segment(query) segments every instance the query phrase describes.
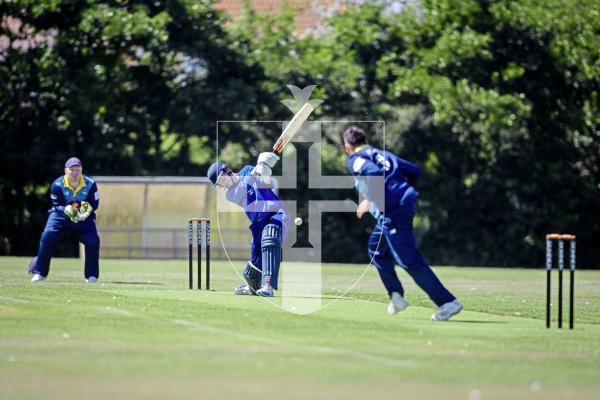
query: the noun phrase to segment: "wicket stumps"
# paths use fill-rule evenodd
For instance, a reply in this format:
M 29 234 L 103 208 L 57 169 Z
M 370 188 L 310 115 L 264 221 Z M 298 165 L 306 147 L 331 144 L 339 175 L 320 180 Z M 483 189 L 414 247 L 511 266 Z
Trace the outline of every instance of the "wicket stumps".
M 197 245 L 197 254 L 198 258 L 197 265 L 197 273 L 198 289 L 202 289 L 202 223 L 204 222 L 206 229 L 205 239 L 206 257 L 206 290 L 210 290 L 210 228 L 211 220 L 207 218 L 192 218 L 188 220 L 188 271 L 189 289 L 193 289 L 193 225 L 195 221 L 197 225 L 196 243 Z
M 553 241 L 557 241 L 558 245 L 557 255 L 558 263 L 558 328 L 562 328 L 563 304 L 563 276 L 565 252 L 564 251 L 564 240 L 570 244 L 569 255 L 570 283 L 569 298 L 569 329 L 573 329 L 574 321 L 574 278 L 576 262 L 576 236 L 568 234 L 546 234 L 546 327 L 550 329 L 551 319 L 551 273 L 553 265 Z

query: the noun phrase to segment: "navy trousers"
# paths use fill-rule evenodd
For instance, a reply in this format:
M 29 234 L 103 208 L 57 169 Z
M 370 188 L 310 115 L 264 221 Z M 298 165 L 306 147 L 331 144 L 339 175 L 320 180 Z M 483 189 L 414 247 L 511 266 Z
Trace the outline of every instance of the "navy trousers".
M 97 233 L 94 215 L 90 216 L 87 220 L 76 223 L 74 223 L 68 218 L 57 212 L 51 212 L 40 240 L 37 258 L 30 272 L 39 274 L 45 277 L 49 272 L 51 259 L 55 245 L 64 231 L 70 231 L 76 234 L 80 242 L 84 244 L 85 248 L 85 267 L 84 271 L 85 279 L 93 276 L 99 278 L 99 257 L 100 239 Z
M 416 210 L 416 202 L 408 201 L 399 208 L 392 217 L 379 218 L 368 242 L 368 252 L 373 264 L 376 268 L 388 293 L 397 292 L 404 296 L 404 290 L 395 270 L 395 264 L 400 265 L 413 278 L 416 283 L 430 298 L 438 306 L 454 300 L 454 296 L 446 289 L 424 259 L 417 247 L 413 227 L 413 220 Z

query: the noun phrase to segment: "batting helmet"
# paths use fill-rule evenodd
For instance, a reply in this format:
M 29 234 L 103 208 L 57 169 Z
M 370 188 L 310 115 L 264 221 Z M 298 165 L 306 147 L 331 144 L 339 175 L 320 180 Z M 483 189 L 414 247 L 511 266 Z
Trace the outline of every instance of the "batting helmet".
M 231 175 L 233 171 L 231 169 L 228 165 L 222 162 L 214 162 L 209 168 L 207 172 L 207 176 L 214 186 L 215 185 L 219 177 L 224 173 L 228 175 Z

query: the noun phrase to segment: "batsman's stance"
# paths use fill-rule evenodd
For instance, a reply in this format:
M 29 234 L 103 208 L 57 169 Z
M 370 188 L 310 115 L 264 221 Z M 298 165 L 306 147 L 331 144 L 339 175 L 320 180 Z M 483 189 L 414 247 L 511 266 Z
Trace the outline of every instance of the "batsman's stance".
M 234 291 L 236 295 L 257 295 L 265 297 L 273 297 L 273 289 L 278 289 L 278 280 L 282 251 L 282 243 L 287 234 L 290 218 L 281 201 L 273 191 L 270 177 L 272 173 L 271 169 L 280 158 L 275 154 L 266 152 L 259 155 L 256 166 L 246 165 L 237 173 L 233 172 L 225 163 L 214 163 L 208 168 L 207 176 L 214 185 L 227 190 L 226 195 L 227 200 L 240 206 L 244 209 L 250 223 L 249 228 L 252 236 L 251 245 L 251 259 L 246 265 L 243 271 L 243 276 L 247 283 L 238 285 Z
M 343 134 L 345 151 L 349 156 L 347 166 L 357 182 L 357 187 L 366 198 L 358 206 L 357 217 L 361 218 L 368 210 L 378 220 L 368 242 L 368 251 L 374 265 L 378 271 L 391 300 L 388 309 L 388 314 L 393 315 L 407 308 L 410 304 L 404 297 L 404 290 L 395 271 L 395 263 L 405 269 L 438 307 L 437 311 L 432 316 L 433 321 L 445 321 L 462 310 L 462 305 L 442 284 L 417 249 L 412 223 L 416 210 L 416 200 L 419 195 L 413 184 L 421 172 L 419 167 L 389 152 L 380 150 L 368 145 L 365 132 L 357 127 L 350 127 Z

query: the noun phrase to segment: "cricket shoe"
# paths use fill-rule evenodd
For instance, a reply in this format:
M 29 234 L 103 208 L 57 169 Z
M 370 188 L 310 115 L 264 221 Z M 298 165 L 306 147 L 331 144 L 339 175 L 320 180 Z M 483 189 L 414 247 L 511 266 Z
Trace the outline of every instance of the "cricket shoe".
M 235 287 L 234 292 L 235 295 L 254 295 L 254 293 L 251 288 L 248 285 L 240 284 Z
M 453 316 L 459 313 L 463 308 L 462 304 L 456 299 L 452 301 L 444 304 L 437 309 L 436 313 L 433 314 L 431 318 L 434 321 L 447 321 Z
M 267 297 L 273 297 L 273 288 L 269 283 L 265 283 L 256 293 L 258 296 Z
M 409 305 L 409 302 L 404 298 L 397 292 L 393 292 L 390 299 L 390 302 L 387 309 L 389 315 L 394 315 L 401 311 L 405 310 Z
M 45 277 L 39 274 L 35 273 L 31 279 L 31 282 L 36 283 L 43 281 L 47 279 L 47 277 Z
M 88 283 L 96 283 L 98 279 L 94 276 L 91 276 L 89 277 L 84 280 Z

